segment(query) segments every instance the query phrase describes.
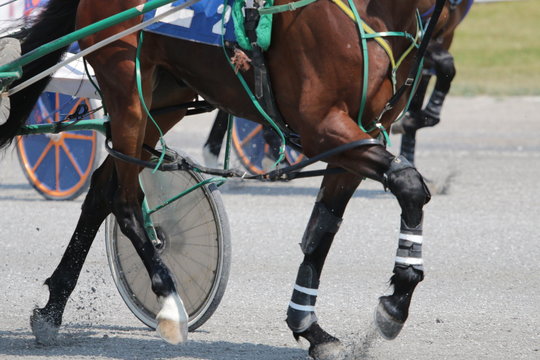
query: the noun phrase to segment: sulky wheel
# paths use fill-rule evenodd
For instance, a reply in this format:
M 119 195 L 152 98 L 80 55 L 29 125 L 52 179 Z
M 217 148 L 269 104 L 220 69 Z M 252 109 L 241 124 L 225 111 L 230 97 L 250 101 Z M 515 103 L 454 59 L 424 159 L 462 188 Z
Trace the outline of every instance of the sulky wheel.
M 44 197 L 51 200 L 72 200 L 85 191 L 89 184 L 91 174 L 97 162 L 97 133 L 86 129 L 85 131 L 73 131 L 56 134 L 46 134 L 19 136 L 17 140 L 17 151 L 20 164 L 26 177 L 32 186 Z M 30 116 L 27 120 L 27 124 L 51 123 L 63 120 L 65 116 L 72 113 L 81 105 L 91 108 L 90 100 L 85 98 L 77 98 L 59 93 L 45 92 L 40 97 Z
M 243 166 L 252 174 L 261 174 L 269 170 L 263 160 L 270 158 L 271 150 L 263 135 L 263 125 L 242 118 L 234 117 L 234 121 L 232 131 L 232 144 L 235 151 Z M 305 156 L 287 146 L 285 152 L 285 160 L 288 165 L 293 165 L 301 161 Z M 272 164 L 272 160 L 266 163 Z
M 206 322 L 217 308 L 224 293 L 229 275 L 231 256 L 230 229 L 219 191 L 214 184 L 208 184 L 196 189 L 151 215 L 151 219 L 158 239 L 154 245 L 159 251 L 161 257 L 172 273 L 189 316 L 189 330 L 193 331 Z M 106 243 L 107 253 L 114 280 L 122 298 L 137 318 L 151 328 L 156 328 L 155 317 L 160 308 L 155 295 L 152 291 L 149 277 L 142 262 L 128 238 L 122 234 L 115 219 L 112 215 L 107 221 L 106 234 Z M 156 172 L 152 175 L 152 170 L 146 169 L 140 174 L 149 209 L 152 209 L 204 180 L 203 174 L 190 171 Z

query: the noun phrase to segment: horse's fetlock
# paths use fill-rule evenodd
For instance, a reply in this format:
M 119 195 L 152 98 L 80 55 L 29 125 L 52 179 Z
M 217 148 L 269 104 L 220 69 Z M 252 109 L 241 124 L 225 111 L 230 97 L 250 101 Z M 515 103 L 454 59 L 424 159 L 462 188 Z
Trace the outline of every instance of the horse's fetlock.
M 408 294 L 412 292 L 415 288 L 424 278 L 424 272 L 415 268 L 412 266 L 408 266 L 396 265 L 394 268 L 394 273 L 391 279 L 391 283 L 394 287 L 394 294 Z
M 175 291 L 175 285 L 173 280 L 168 270 L 164 266 L 160 261 L 159 267 L 154 271 L 151 279 L 152 289 L 154 293 L 160 296 L 166 296 Z
M 291 330 L 299 333 L 307 330 L 311 325 L 317 321 L 317 318 L 315 314 L 315 306 L 317 298 L 319 283 L 319 276 L 314 265 L 308 262 L 303 262 L 298 271 L 296 282 L 288 309 L 286 322 Z
M 47 279 L 44 283 L 48 288 L 50 293 L 66 295 L 69 296 L 75 287 L 77 282 L 77 277 L 74 277 L 72 274 L 55 272 L 51 277 Z

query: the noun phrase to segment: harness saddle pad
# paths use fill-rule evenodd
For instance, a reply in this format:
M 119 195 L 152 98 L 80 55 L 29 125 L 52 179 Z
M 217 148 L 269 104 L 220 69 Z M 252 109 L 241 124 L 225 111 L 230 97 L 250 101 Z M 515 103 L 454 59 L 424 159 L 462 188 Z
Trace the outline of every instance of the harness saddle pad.
M 224 5 L 222 0 L 203 0 L 184 9 L 182 9 L 145 28 L 145 31 L 156 33 L 163 35 L 211 45 L 221 46 L 222 20 L 225 22 L 225 40 L 235 41 L 234 28 L 231 16 L 231 7 L 228 5 L 224 15 Z M 166 5 L 145 14 L 144 19 L 146 21 L 169 10 L 173 7 L 183 4 L 187 0 L 178 0 L 173 3 Z

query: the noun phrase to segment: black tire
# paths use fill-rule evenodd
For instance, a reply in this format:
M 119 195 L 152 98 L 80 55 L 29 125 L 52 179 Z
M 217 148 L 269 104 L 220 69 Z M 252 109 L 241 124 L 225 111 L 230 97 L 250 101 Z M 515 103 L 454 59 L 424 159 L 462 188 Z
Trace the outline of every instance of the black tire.
M 151 217 L 159 238 L 163 240 L 159 248 L 162 259 L 169 268 L 175 278 L 178 290 L 189 316 L 189 330 L 193 331 L 205 323 L 212 315 L 219 305 L 225 290 L 229 276 L 231 257 L 230 229 L 220 193 L 214 184 L 208 184 L 194 190 L 168 206 L 154 213 Z M 111 215 L 106 223 L 106 246 L 109 263 L 114 280 L 122 298 L 136 317 L 148 326 L 155 329 L 156 325 L 155 317 L 159 309 L 156 296 L 152 293 L 148 275 L 141 261 L 130 242 L 121 232 L 115 218 Z M 149 206 L 155 207 L 205 179 L 202 174 L 190 171 L 156 172 L 146 169 L 141 175 Z

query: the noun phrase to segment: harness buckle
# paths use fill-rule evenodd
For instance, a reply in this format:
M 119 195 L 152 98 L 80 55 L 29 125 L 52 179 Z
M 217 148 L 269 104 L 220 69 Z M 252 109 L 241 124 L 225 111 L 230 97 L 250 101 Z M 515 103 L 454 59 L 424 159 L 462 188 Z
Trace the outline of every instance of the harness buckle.
M 295 11 L 297 8 L 297 6 L 295 2 L 291 2 L 293 3 L 289 3 L 287 7 L 289 11 Z

